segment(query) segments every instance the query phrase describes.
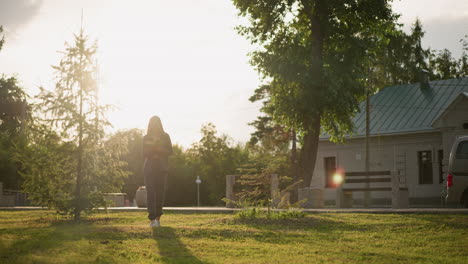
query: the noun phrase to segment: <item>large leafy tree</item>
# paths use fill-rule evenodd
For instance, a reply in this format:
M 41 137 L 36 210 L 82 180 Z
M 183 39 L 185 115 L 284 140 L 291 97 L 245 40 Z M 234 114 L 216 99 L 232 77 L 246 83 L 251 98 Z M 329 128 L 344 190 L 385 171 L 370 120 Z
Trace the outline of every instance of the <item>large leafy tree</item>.
M 30 116 L 30 110 L 27 101 L 27 96 L 22 87 L 18 84 L 18 80 L 14 77 L 7 77 L 1 74 L 0 79 L 0 182 L 4 183 L 4 188 L 19 189 L 22 182 L 18 173 L 18 164 L 12 159 L 15 149 L 24 147 L 27 143 L 24 131 L 24 127 Z M 1 50 L 5 41 L 3 34 L 3 27 L 0 25 L 0 50 Z
M 194 169 L 197 167 L 199 168 L 203 166 L 196 162 L 197 158 L 190 154 L 180 146 L 174 144 L 173 148 L 174 152 L 169 159 L 169 166 L 170 166 L 167 184 L 167 190 L 165 199 L 165 203 L 169 206 L 192 206 L 197 204 L 197 197 L 195 179 L 198 172 Z M 204 175 L 198 174 L 203 177 L 202 190 L 207 182 L 206 181 L 208 178 Z M 205 205 L 208 201 L 205 194 L 203 201 Z
M 76 176 L 76 160 L 74 155 L 69 155 L 76 152 L 76 145 L 72 142 L 63 142 L 58 134 L 50 129 L 46 124 L 29 124 L 27 128 L 29 144 L 25 147 L 16 151 L 14 158 L 21 166 L 21 174 L 24 181 L 21 188 L 28 194 L 28 199 L 34 204 L 54 208 L 59 212 L 69 212 L 70 208 L 73 208 L 73 199 L 74 184 Z
M 121 141 L 126 147 L 128 151 L 123 155 L 121 156 L 121 160 L 127 164 L 125 168 L 130 173 L 126 179 L 123 188 L 123 192 L 127 194 L 127 197 L 131 200 L 133 200 L 138 187 L 144 185 L 143 166 L 144 162 L 143 149 L 142 151 L 143 130 L 134 128 L 129 130 L 119 131 L 111 136 L 110 139 L 116 141 Z
M 26 101 L 27 96 L 23 89 L 18 84 L 16 77 L 9 77 L 1 76 L 0 79 L 0 182 L 3 182 L 5 188 L 15 189 L 19 189 L 21 184 L 20 176 L 18 173 L 18 165 L 12 158 L 16 149 L 22 149 L 27 143 L 27 139 L 24 128 L 30 116 L 30 112 L 29 107 Z
M 8 77 L 4 76 L 0 76 L 0 131 L 7 132 L 11 134 L 18 133 L 24 125 L 28 118 L 30 114 L 28 107 L 27 100 L 27 96 L 23 89 L 19 86 L 18 81 L 15 77 Z
M 261 74 L 269 84 L 270 101 L 273 120 L 287 128 L 297 131 L 301 139 L 300 177 L 306 186 L 310 185 L 315 165 L 319 136 L 322 131 L 327 132 L 336 140 L 352 131 L 351 116 L 357 111 L 359 101 L 366 95 L 365 79 L 369 72 L 370 58 L 375 57 L 386 40 L 385 33 L 393 28 L 395 18 L 387 1 L 319 0 L 261 0 L 257 1 L 241 0 L 233 0 L 234 5 L 238 8 L 240 16 L 248 18 L 249 24 L 237 27 L 239 32 L 259 48 L 251 54 L 251 63 Z
M 213 205 L 222 203 L 221 199 L 225 197 L 225 187 L 226 175 L 235 174 L 237 168 L 247 160 L 247 152 L 241 146 L 232 144 L 231 140 L 225 135 L 218 136 L 216 128 L 211 122 L 201 127 L 202 137 L 199 142 L 194 143 L 193 145 L 187 152 L 188 157 L 195 174 L 201 176 L 202 180 L 201 198 L 203 203 L 208 203 Z
M 457 61 L 453 57 L 451 53 L 448 49 L 444 49 L 432 55 L 430 59 L 430 67 L 432 71 L 432 77 L 435 79 L 445 79 L 454 78 L 457 74 Z
M 255 92 L 253 96 L 251 96 L 249 100 L 253 102 L 262 101 L 263 105 L 260 110 L 263 114 L 249 124 L 255 128 L 255 131 L 251 135 L 249 143 L 250 146 L 259 146 L 263 148 L 267 151 L 275 152 L 282 151 L 288 148 L 292 135 L 291 131 L 284 126 L 277 123 L 272 116 L 274 110 L 270 101 L 270 85 L 261 85 Z
M 448 49 L 444 49 L 437 52 L 433 51 L 429 59 L 429 64 L 431 76 L 431 79 L 446 79 L 464 77 L 468 76 L 468 55 L 465 49 L 459 59 L 454 58 L 451 53 Z

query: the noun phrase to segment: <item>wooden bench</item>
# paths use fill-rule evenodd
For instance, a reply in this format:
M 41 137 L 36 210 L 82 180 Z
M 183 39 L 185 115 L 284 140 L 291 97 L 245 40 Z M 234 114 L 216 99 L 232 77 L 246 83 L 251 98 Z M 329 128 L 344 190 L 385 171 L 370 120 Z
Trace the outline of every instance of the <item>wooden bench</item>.
M 400 187 L 399 171 L 373 171 L 371 172 L 345 172 L 343 182 L 337 186 L 336 193 L 336 206 L 339 208 L 351 208 L 353 204 L 352 192 L 391 191 L 392 203 L 392 208 L 408 208 L 408 189 Z M 389 183 L 390 185 L 385 187 L 379 186 L 377 187 L 371 186 L 378 183 Z M 368 184 L 363 187 L 362 184 Z M 360 184 L 360 186 L 356 186 L 356 184 Z

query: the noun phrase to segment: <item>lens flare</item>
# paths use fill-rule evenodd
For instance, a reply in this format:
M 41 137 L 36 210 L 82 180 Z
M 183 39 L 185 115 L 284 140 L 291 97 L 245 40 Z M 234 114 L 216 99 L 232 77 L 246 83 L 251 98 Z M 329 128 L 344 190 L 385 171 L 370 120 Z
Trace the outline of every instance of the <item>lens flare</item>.
M 333 176 L 333 182 L 335 185 L 339 185 L 341 184 L 343 180 L 343 176 L 339 173 L 335 173 Z

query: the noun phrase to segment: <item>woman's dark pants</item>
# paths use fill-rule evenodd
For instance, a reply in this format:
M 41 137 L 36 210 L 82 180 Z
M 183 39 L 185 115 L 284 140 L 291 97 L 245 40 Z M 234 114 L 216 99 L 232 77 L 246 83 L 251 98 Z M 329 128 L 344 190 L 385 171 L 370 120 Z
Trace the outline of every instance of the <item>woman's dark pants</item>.
M 144 173 L 145 183 L 147 194 L 147 209 L 149 214 L 148 217 L 151 221 L 155 219 L 163 214 L 162 210 L 164 202 L 166 184 L 167 174 L 168 174 L 167 170 L 162 170 L 161 161 L 157 159 L 147 159 L 144 166 Z

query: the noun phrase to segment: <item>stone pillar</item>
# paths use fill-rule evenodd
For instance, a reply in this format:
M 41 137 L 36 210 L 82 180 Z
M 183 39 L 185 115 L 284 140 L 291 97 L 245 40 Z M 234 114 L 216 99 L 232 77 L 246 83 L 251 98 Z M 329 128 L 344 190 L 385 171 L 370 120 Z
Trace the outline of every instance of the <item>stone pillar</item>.
M 7 195 L 3 194 L 3 184 L 4 183 L 0 182 L 0 207 L 14 207 L 15 205 L 15 195 Z
M 234 189 L 235 179 L 236 175 L 226 175 L 226 199 L 233 201 L 236 201 L 236 198 L 234 193 Z M 226 203 L 226 207 L 229 208 L 234 208 L 235 206 L 235 204 L 231 202 L 227 201 Z
M 399 197 L 397 205 L 398 207 L 396 208 L 402 209 L 409 208 L 409 195 L 408 188 L 400 188 L 399 193 Z
M 271 175 L 270 192 L 270 196 L 272 200 L 272 206 L 274 207 L 278 207 L 278 206 L 281 201 L 281 197 L 279 190 L 279 179 L 277 174 L 273 174 Z
M 313 189 L 309 187 L 305 187 L 307 188 L 299 188 L 298 193 L 299 202 L 300 201 L 304 200 L 306 201 L 301 204 L 305 208 L 323 208 L 324 206 L 323 191 L 322 189 Z
M 400 185 L 400 178 L 399 171 L 395 170 L 391 170 L 391 180 L 392 192 L 391 190 L 392 198 L 392 208 L 395 209 L 409 208 L 409 204 L 408 189 L 406 188 L 401 188 Z
M 138 207 L 147 207 L 147 191 L 145 186 L 140 186 L 137 190 L 135 196 L 135 200 L 137 208 Z

